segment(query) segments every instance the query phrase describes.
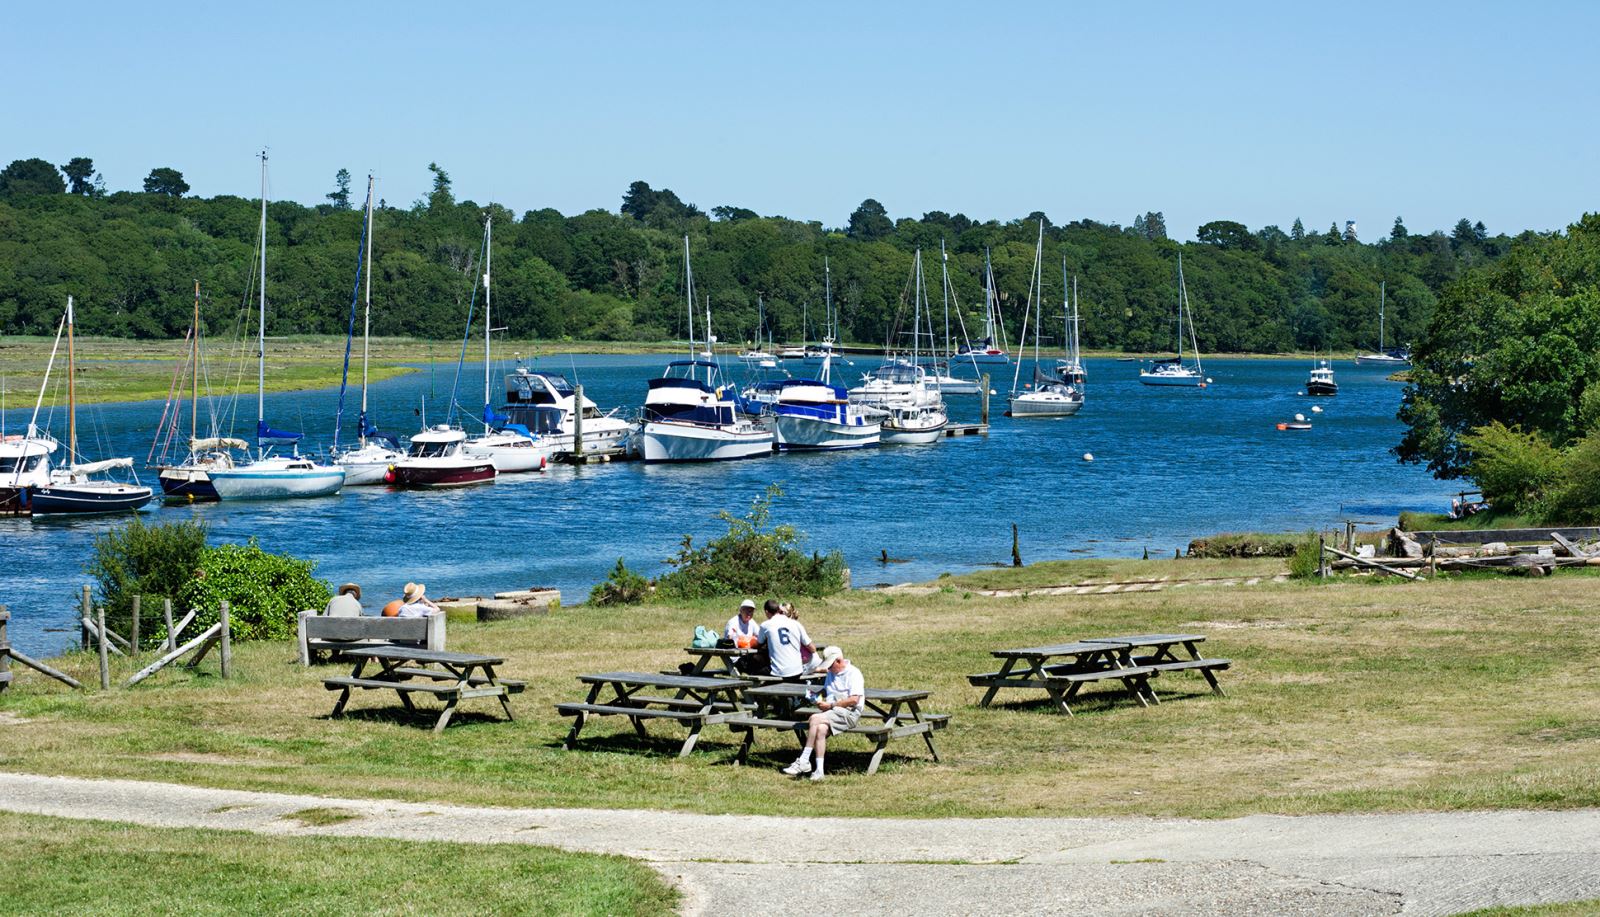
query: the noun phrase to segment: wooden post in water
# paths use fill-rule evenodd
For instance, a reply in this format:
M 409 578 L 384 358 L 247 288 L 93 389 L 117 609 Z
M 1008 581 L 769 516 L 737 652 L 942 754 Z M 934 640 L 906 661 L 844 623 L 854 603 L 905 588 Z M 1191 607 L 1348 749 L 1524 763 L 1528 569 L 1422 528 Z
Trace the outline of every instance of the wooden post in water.
M 103 606 L 97 610 L 97 623 L 99 634 L 98 646 L 100 682 L 102 690 L 109 690 L 110 684 L 108 650 L 108 640 Z
M 222 677 L 226 679 L 231 677 L 231 646 L 229 612 L 229 603 L 225 600 L 220 603 L 219 616 L 221 629 L 220 636 L 221 668 Z
M 1012 561 L 1014 567 L 1022 567 L 1023 563 L 1020 554 L 1019 536 L 1017 523 L 1012 523 L 1013 540 L 1012 551 Z
M 987 427 L 990 417 L 990 377 L 988 373 L 983 373 L 980 378 L 981 414 L 981 422 Z
M 574 441 L 574 456 L 581 461 L 584 454 L 583 439 L 583 402 L 584 396 L 582 383 L 574 386 L 574 408 L 573 419 Z
M 130 649 L 130 654 L 135 658 L 139 656 L 140 642 L 141 596 L 136 594 L 132 598 Z
M 170 597 L 163 600 L 163 612 L 167 638 L 167 648 L 169 653 L 176 649 L 176 636 L 173 631 L 172 604 Z
M 87 650 L 91 648 L 90 639 L 90 628 L 86 625 L 91 621 L 93 614 L 91 600 L 91 590 L 89 585 L 84 584 L 81 591 L 81 616 L 85 626 L 81 628 L 81 648 Z

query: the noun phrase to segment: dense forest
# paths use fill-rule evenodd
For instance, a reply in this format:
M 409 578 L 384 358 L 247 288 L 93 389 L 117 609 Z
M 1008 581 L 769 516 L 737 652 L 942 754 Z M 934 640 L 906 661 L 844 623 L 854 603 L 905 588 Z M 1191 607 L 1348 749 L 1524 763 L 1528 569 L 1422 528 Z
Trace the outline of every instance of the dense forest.
M 662 341 L 685 335 L 682 238 L 689 236 L 697 291 L 710 297 L 717 333 L 724 342 L 749 340 L 756 328 L 758 295 L 778 342 L 814 337 L 823 313 L 823 259 L 827 257 L 845 341 L 881 345 L 905 329 L 914 250 L 922 248 L 930 298 L 941 309 L 938 250 L 945 244 L 958 311 L 970 333 L 982 325 L 982 261 L 991 252 L 1008 335 L 1014 341 L 1022 323 L 1038 223 L 1045 222 L 1044 296 L 1059 311 L 1063 262 L 1078 281 L 1086 348 L 1161 352 L 1173 346 L 1179 251 L 1204 351 L 1255 352 L 1376 347 L 1380 281 L 1387 284 L 1389 343 L 1420 338 L 1446 285 L 1471 268 L 1501 258 L 1514 240 L 1464 218 L 1449 232 L 1409 233 L 1400 217 L 1376 243 L 1361 242 L 1349 229 L 1307 230 L 1296 217 L 1288 231 L 1221 220 L 1199 226 L 1194 243 L 1172 241 L 1161 212 L 1138 214 L 1127 227 L 1084 220 L 1057 225 L 1040 212 L 1003 222 L 937 212 L 894 219 L 874 200 L 864 201 L 838 229 L 727 205 L 704 210 L 640 181 L 626 189 L 618 211 L 597 209 L 569 217 L 549 208 L 516 214 L 498 205 L 455 200 L 448 173 L 432 164 L 432 192 L 409 206 L 379 205 L 374 227 L 373 333 L 447 339 L 460 333 L 481 263 L 483 220 L 492 216 L 495 320 L 514 336 L 540 339 Z M 180 337 L 188 324 L 194 279 L 201 281 L 213 334 L 235 321 L 251 299 L 259 201 L 243 197 L 194 198 L 177 169 L 154 168 L 139 191 L 108 191 L 87 156 L 58 167 L 39 159 L 15 160 L 0 175 L 0 333 L 44 335 L 52 330 L 68 293 L 76 296 L 81 332 L 126 337 Z M 341 333 L 345 328 L 358 259 L 364 187 L 340 170 L 323 204 L 268 203 L 268 333 Z

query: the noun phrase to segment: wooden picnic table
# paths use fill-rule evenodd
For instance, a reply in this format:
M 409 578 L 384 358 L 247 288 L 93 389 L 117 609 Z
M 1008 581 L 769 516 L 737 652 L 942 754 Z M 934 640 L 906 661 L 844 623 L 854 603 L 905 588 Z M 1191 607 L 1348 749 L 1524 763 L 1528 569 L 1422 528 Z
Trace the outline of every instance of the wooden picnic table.
M 1000 671 L 967 676 L 970 684 L 988 688 L 979 704 L 986 708 L 1001 688 L 1044 689 L 1059 712 L 1072 716 L 1070 703 L 1086 683 L 1118 679 L 1142 706 L 1149 706 L 1154 695 L 1148 680 L 1160 673 L 1154 666 L 1134 665 L 1129 658 L 1130 644 L 1101 640 L 992 651 L 991 655 L 1004 660 Z
M 459 702 L 467 698 L 498 697 L 508 719 L 513 719 L 508 695 L 524 690 L 525 682 L 500 678 L 494 669 L 506 661 L 499 657 L 394 645 L 349 647 L 340 652 L 345 658 L 356 660 L 350 676 L 324 678 L 325 689 L 342 691 L 330 716 L 342 715 L 354 689 L 386 689 L 396 691 L 407 711 L 416 711 L 410 695 L 414 693 L 430 694 L 445 702 L 432 730 L 437 735 L 448 725 Z M 377 662 L 380 670 L 372 673 L 365 673 L 367 664 Z
M 622 715 L 629 718 L 636 732 L 642 737 L 649 737 L 643 723 L 646 719 L 669 720 L 686 725 L 689 731 L 677 755 L 683 757 L 692 751 L 704 726 L 722 722 L 743 712 L 742 692 L 754 684 L 748 680 L 735 678 L 629 672 L 608 672 L 578 676 L 579 681 L 591 687 L 584 702 L 556 704 L 559 713 L 574 716 L 574 724 L 562 746 L 571 750 L 590 716 Z M 663 692 L 659 694 L 640 694 L 647 689 Z
M 874 750 L 866 771 L 868 775 L 876 773 L 890 739 L 913 735 L 922 736 L 935 763 L 940 760 L 931 735 L 933 731 L 948 726 L 949 714 L 924 714 L 919 704 L 931 695 L 925 690 L 883 689 L 868 688 L 863 699 L 865 708 L 857 725 L 846 733 L 867 736 L 875 742 Z M 737 757 L 737 763 L 745 764 L 758 728 L 791 730 L 803 747 L 809 716 L 820 711 L 815 707 L 804 704 L 816 695 L 815 687 L 801 684 L 777 683 L 748 688 L 745 692 L 746 699 L 754 705 L 754 710 L 728 718 L 725 722 L 732 730 L 746 732 Z
M 1196 646 L 1207 638 L 1200 634 L 1143 634 L 1137 635 L 1086 639 L 1090 643 L 1112 643 L 1127 646 L 1121 658 L 1126 665 L 1152 668 L 1158 672 L 1199 671 L 1217 696 L 1226 696 L 1213 672 L 1230 668 L 1232 660 L 1217 658 L 1204 658 Z M 1187 652 L 1189 658 L 1182 658 L 1177 653 L 1178 646 Z
M 760 652 L 759 648 L 711 647 L 686 647 L 685 652 L 696 658 L 690 671 L 684 674 L 743 679 L 758 684 L 784 683 L 785 679 L 777 676 L 746 673 L 736 668 L 740 660 L 756 655 Z M 795 677 L 805 682 L 820 682 L 826 674 L 822 670 L 803 673 Z

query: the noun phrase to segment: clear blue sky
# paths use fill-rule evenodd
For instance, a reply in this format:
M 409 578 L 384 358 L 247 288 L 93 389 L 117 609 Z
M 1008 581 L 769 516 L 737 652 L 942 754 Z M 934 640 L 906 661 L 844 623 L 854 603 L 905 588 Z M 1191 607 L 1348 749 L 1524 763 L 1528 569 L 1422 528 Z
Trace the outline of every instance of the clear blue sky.
M 1484 220 L 1492 232 L 1560 228 L 1600 204 L 1600 130 L 1592 69 L 1600 3 L 1390 3 L 562 3 L 219 3 L 12 5 L 4 15 L 0 158 L 92 156 L 112 189 L 136 189 L 154 165 L 179 168 L 198 195 L 256 194 L 255 150 L 271 147 L 273 198 L 315 202 L 331 189 L 336 169 L 377 173 L 383 198 L 404 205 L 425 194 L 430 160 L 451 173 L 458 198 L 526 208 L 616 209 L 627 183 L 640 178 L 707 209 L 723 203 L 838 226 L 864 197 L 878 198 L 895 218 L 935 209 L 1006 220 L 1040 209 L 1058 222 L 1086 217 L 1125 224 L 1144 210 L 1162 210 L 1175 237 L 1212 218 L 1317 228 L 1356 219 L 1366 241 L 1386 232 L 1398 213 L 1413 231 L 1450 227 L 1461 216 Z

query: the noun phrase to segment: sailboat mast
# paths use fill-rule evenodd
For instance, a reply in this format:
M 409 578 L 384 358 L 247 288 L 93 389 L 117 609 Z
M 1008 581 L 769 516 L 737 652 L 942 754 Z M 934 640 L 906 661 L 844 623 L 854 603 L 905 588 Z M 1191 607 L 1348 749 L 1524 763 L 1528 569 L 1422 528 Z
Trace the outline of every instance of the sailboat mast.
M 199 326 L 200 286 L 197 278 L 194 284 L 194 304 L 191 334 L 191 444 L 197 435 L 198 387 L 198 346 Z
M 945 372 L 951 376 L 953 367 L 948 364 L 952 363 L 954 358 L 954 348 L 950 332 L 949 291 L 948 270 L 948 255 L 945 244 L 945 240 L 941 237 L 941 279 L 946 349 L 945 354 L 947 364 Z
M 491 287 L 492 255 L 492 215 L 485 215 L 485 264 L 483 278 L 485 297 L 484 346 L 484 404 L 485 408 L 483 420 L 486 430 L 491 429 L 488 417 L 491 400 L 491 344 L 492 322 Z
M 692 280 L 692 268 L 690 260 L 689 239 L 687 233 L 684 237 L 684 257 L 686 277 L 686 295 L 688 326 L 688 339 L 689 355 L 692 360 L 695 356 L 694 311 L 694 298 Z
M 370 302 L 372 266 L 371 260 L 372 250 L 374 179 L 369 173 L 369 185 L 366 206 L 366 236 L 364 314 L 362 375 L 362 396 L 358 435 L 360 446 L 365 447 L 367 443 L 366 430 L 368 425 L 366 417 L 368 409 L 368 374 L 370 347 Z
M 76 461 L 77 451 L 75 404 L 75 370 L 73 297 L 69 295 L 67 303 L 66 324 L 68 351 L 68 367 L 67 376 L 68 380 L 69 420 L 69 446 L 68 459 L 70 464 Z
M 1177 328 L 1177 355 L 1181 366 L 1183 352 L 1183 315 L 1186 296 L 1182 265 L 1181 251 L 1178 255 L 1178 276 L 1179 282 Z
M 825 255 L 825 322 L 827 329 L 824 338 L 834 338 L 834 333 L 833 305 L 831 295 L 831 269 L 828 257 Z
M 1385 348 L 1384 322 L 1385 318 L 1386 294 L 1386 281 L 1380 281 L 1380 342 L 1379 353 L 1386 353 Z
M 264 375 L 266 251 L 267 207 L 267 154 L 265 150 L 260 154 L 262 163 L 261 178 L 260 241 L 258 307 L 258 422 L 257 446 L 260 450 L 260 427 L 264 422 Z

